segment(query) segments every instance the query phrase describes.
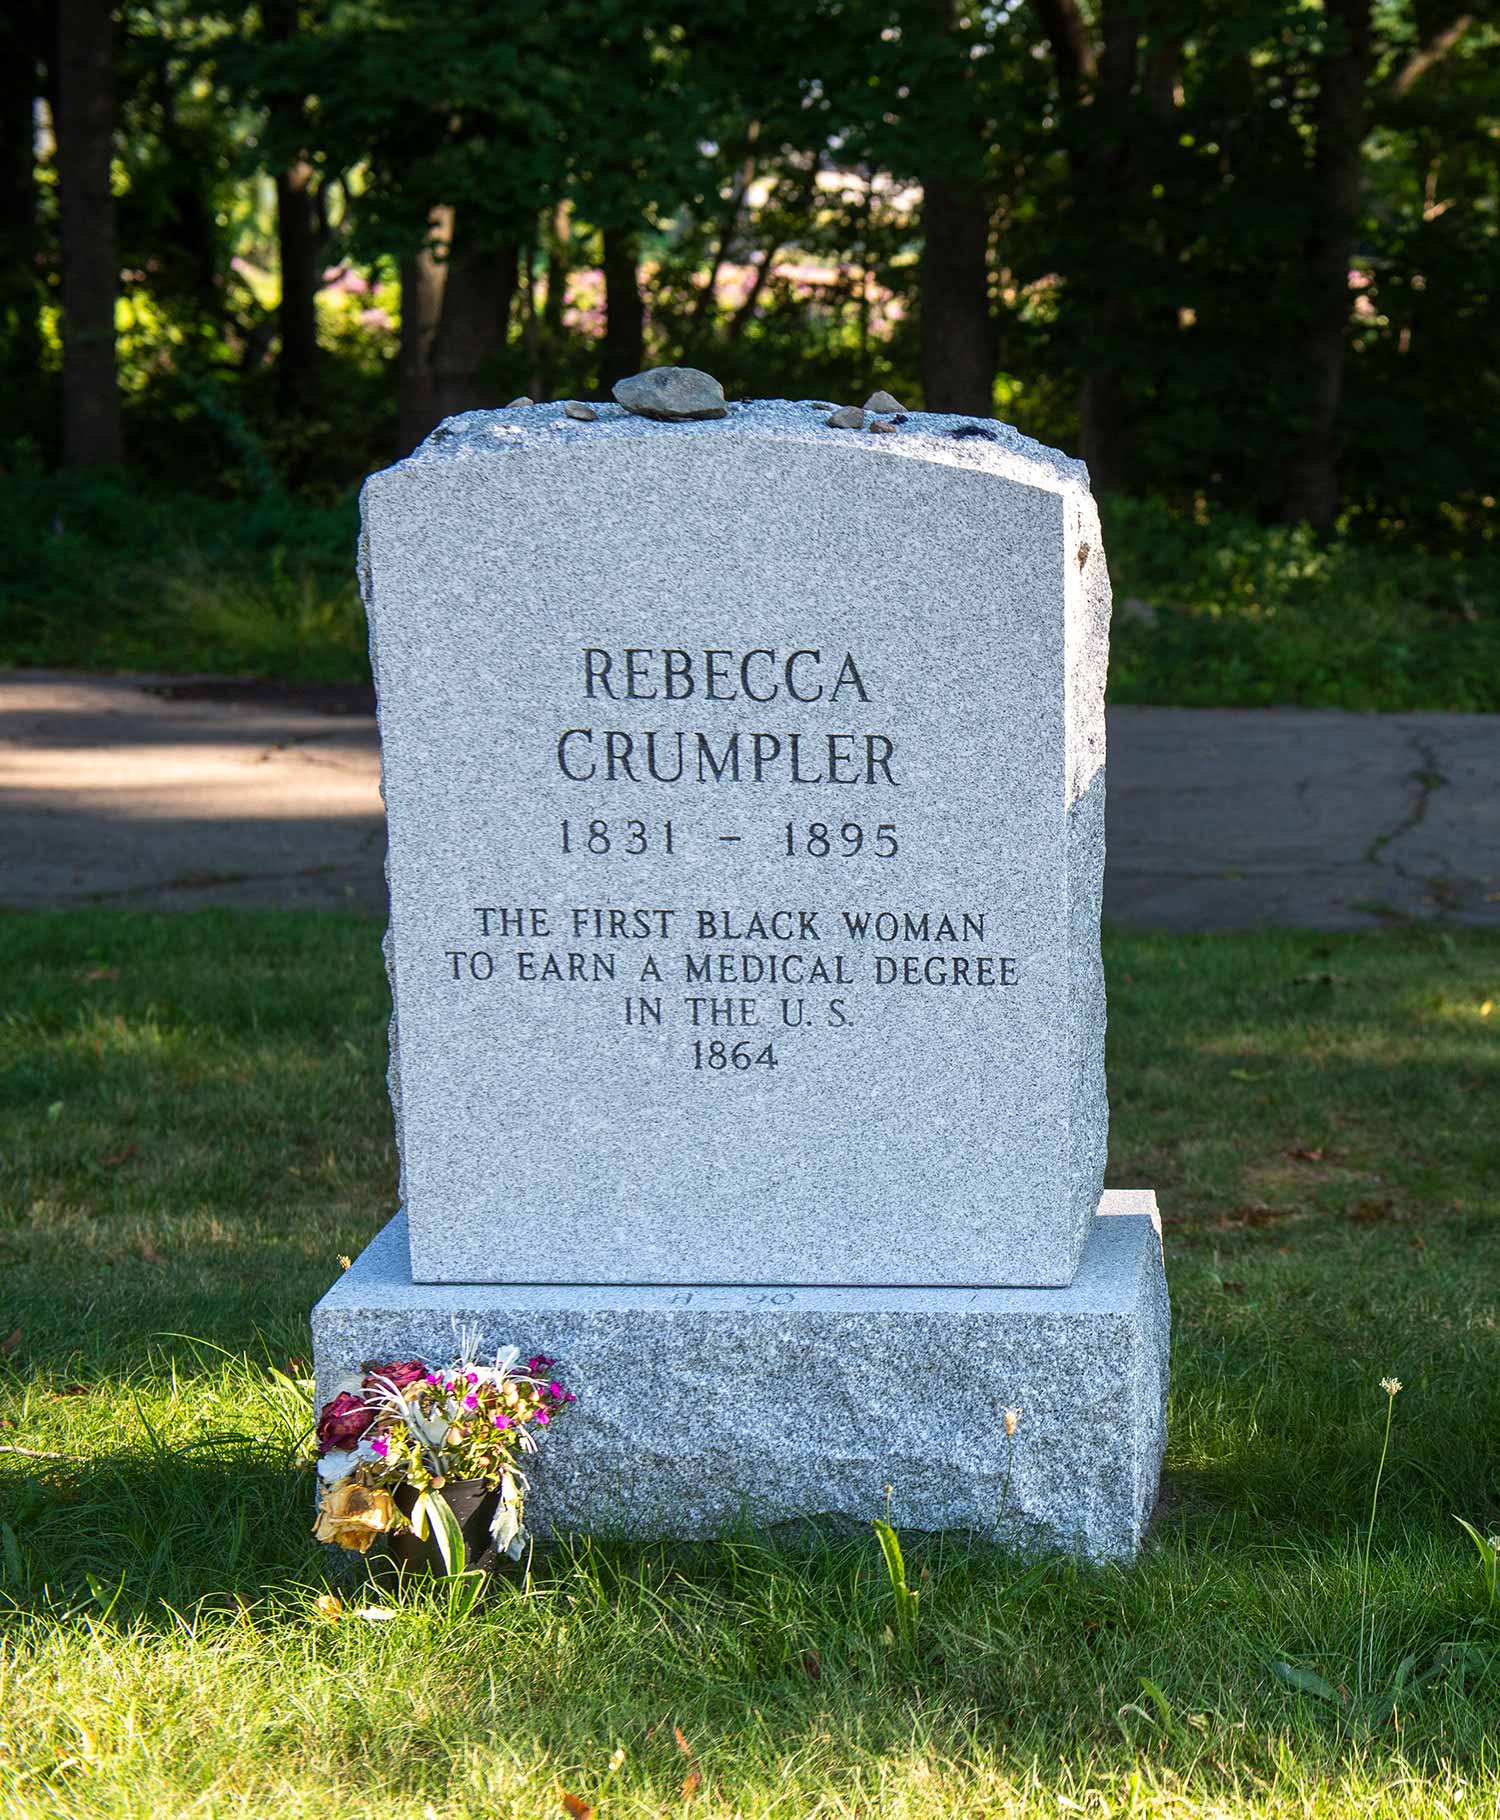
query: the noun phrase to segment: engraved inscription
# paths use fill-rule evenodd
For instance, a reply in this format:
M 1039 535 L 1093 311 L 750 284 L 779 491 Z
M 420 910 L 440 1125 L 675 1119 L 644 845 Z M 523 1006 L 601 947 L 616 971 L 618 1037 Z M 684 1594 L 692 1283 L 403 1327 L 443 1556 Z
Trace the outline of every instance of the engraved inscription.
M 697 786 L 768 783 L 900 787 L 905 759 L 894 732 L 858 723 L 882 712 L 877 671 L 854 652 L 788 642 L 763 648 L 583 645 L 563 666 L 585 711 L 555 736 L 556 771 L 571 784 L 655 786 L 672 794 L 646 813 L 619 813 L 619 796 L 593 795 L 537 833 L 582 881 L 616 880 L 618 896 L 594 884 L 605 901 L 477 904 L 456 919 L 440 974 L 458 990 L 549 994 L 562 1016 L 600 1017 L 652 1044 L 673 1043 L 684 1066 L 702 1081 L 772 1085 L 809 1041 L 832 1040 L 895 998 L 937 993 L 1002 998 L 1023 984 L 1020 960 L 1003 952 L 987 909 L 899 903 L 711 905 L 678 894 L 711 854 L 785 869 L 812 891 L 839 878 L 906 877 L 921 860 L 921 831 L 881 815 L 787 817 L 750 812 L 727 827 Z M 625 728 L 591 724 L 602 705 L 652 702 L 655 713 L 703 715 L 702 727 Z M 778 704 L 849 718 L 826 729 L 753 730 L 739 718 Z M 631 888 L 649 879 L 669 902 L 639 903 Z

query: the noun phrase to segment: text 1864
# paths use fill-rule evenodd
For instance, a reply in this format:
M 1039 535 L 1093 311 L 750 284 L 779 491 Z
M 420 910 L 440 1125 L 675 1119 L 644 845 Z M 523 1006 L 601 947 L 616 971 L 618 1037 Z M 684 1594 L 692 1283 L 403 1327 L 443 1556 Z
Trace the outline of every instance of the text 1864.
M 772 1044 L 766 1043 L 757 1050 L 752 1042 L 736 1042 L 731 1045 L 721 1040 L 695 1040 L 693 1044 L 694 1069 L 700 1071 L 746 1073 L 757 1067 L 775 1068 L 779 1065 Z

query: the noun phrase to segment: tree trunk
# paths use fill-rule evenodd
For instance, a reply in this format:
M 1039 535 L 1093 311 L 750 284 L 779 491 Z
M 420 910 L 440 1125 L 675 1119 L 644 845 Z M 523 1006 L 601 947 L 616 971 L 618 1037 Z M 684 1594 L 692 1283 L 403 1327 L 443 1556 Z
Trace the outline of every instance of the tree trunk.
M 920 376 L 926 410 L 988 416 L 993 412 L 996 365 L 996 340 L 988 296 L 989 204 L 981 191 L 930 172 L 923 181 L 920 329 Z
M 519 250 L 514 243 L 497 248 L 464 251 L 461 220 L 456 228 L 438 326 L 431 345 L 433 399 L 438 421 L 449 415 L 504 402 L 481 378 L 483 366 L 506 347 L 511 307 L 519 277 Z
M 403 455 L 421 442 L 439 420 L 432 379 L 431 348 L 442 314 L 443 298 L 449 267 L 433 245 L 442 248 L 451 241 L 453 210 L 439 206 L 430 213 L 428 243 L 401 263 L 401 342 L 398 360 L 398 439 Z
M 320 237 L 312 189 L 314 168 L 302 159 L 276 175 L 277 221 L 281 290 L 277 319 L 280 341 L 278 376 L 281 391 L 288 402 L 305 401 L 316 389 L 319 376 L 316 306 L 316 296 L 320 281 Z
M 990 307 L 988 272 L 991 208 L 983 183 L 988 122 L 975 92 L 973 62 L 956 0 L 925 0 L 919 25 L 928 38 L 925 75 L 914 111 L 925 123 L 924 141 L 938 152 L 921 176 L 923 244 L 920 263 L 919 364 L 925 410 L 987 416 L 993 414 L 997 340 Z
M 295 405 L 316 389 L 318 375 L 316 296 L 320 280 L 321 235 L 314 166 L 301 154 L 288 167 L 276 172 L 277 224 L 281 295 L 277 316 L 280 345 L 278 380 L 285 402 Z M 284 44 L 295 40 L 299 30 L 298 0 L 261 0 L 265 37 L 269 43 Z M 296 98 L 277 95 L 270 104 L 289 141 L 300 134 L 305 124 L 303 107 Z
M 519 276 L 519 253 L 516 245 L 466 250 L 456 210 L 443 204 L 429 213 L 429 240 L 419 253 L 402 262 L 402 339 L 398 378 L 399 433 L 403 450 L 416 446 L 447 416 L 497 402 L 480 378 L 483 365 L 506 346 L 510 311 Z
M 1086 118 L 1077 115 L 1078 134 L 1072 156 L 1076 205 L 1091 223 L 1093 286 L 1085 301 L 1082 344 L 1083 376 L 1080 389 L 1080 453 L 1089 469 L 1091 485 L 1098 492 L 1128 490 L 1134 477 L 1135 411 L 1126 390 L 1126 365 L 1138 311 L 1124 275 L 1133 265 L 1124 231 L 1143 222 L 1135 194 L 1137 179 L 1132 98 L 1137 74 L 1138 32 L 1144 13 L 1137 0 L 1104 0 L 1101 12 L 1096 92 Z
M 603 266 L 605 290 L 606 326 L 601 348 L 601 390 L 607 391 L 613 384 L 640 371 L 644 363 L 644 310 L 639 288 L 637 236 L 631 230 L 605 229 L 603 235 Z
M 757 147 L 762 126 L 757 118 L 747 122 L 743 143 L 743 152 L 731 179 L 730 192 L 721 213 L 716 240 L 705 281 L 698 287 L 691 314 L 691 338 L 696 342 L 704 342 L 712 332 L 714 317 L 718 307 L 717 294 L 719 275 L 731 252 L 757 172 Z
M 571 204 L 561 200 L 552 212 L 547 235 L 546 288 L 541 317 L 541 390 L 535 395 L 542 398 L 551 397 L 556 387 L 566 333 L 564 323 L 571 243 Z
M 34 385 L 40 354 L 37 207 L 34 148 L 34 112 L 38 83 L 38 63 L 44 54 L 45 34 L 37 7 L 20 4 L 0 17 L 0 361 L 8 375 L 7 384 Z
M 1371 68 L 1371 0 L 1326 0 L 1329 40 L 1324 53 L 1316 114 L 1316 142 L 1311 180 L 1313 223 L 1304 243 L 1304 339 L 1306 407 L 1284 494 L 1283 515 L 1288 522 L 1307 521 L 1321 530 L 1332 526 L 1340 501 L 1337 428 L 1347 348 L 1350 307 L 1348 272 L 1356 235 L 1361 194 L 1366 85 Z
M 113 11 L 110 0 L 58 0 L 58 109 L 57 128 L 63 316 L 62 455 L 66 468 L 122 463 L 124 454 L 120 402 L 116 378 L 115 309 L 119 273 L 115 206 L 109 181 L 115 126 Z

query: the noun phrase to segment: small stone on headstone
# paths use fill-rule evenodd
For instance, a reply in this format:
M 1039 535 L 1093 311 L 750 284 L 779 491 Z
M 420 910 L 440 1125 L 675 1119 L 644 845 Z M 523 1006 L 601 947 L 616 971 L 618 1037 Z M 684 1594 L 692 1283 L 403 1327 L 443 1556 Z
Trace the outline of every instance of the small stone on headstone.
M 904 407 L 886 390 L 876 390 L 866 401 L 864 408 L 867 412 L 882 414 L 900 413 Z
M 597 420 L 598 414 L 596 410 L 587 404 L 570 400 L 565 403 L 564 410 L 566 416 L 577 421 L 590 422 Z
M 521 395 L 511 400 L 504 408 L 510 409 L 528 406 L 532 405 L 535 401 L 527 395 Z
M 725 418 L 728 414 L 722 387 L 712 376 L 697 369 L 682 367 L 662 367 L 645 371 L 617 382 L 612 389 L 614 398 L 631 414 L 661 421 L 693 421 Z
M 878 419 L 869 424 L 869 430 L 873 433 L 895 433 L 895 425 L 889 421 Z
M 956 439 L 979 438 L 990 441 L 999 441 L 996 430 L 977 424 L 965 423 L 954 428 L 949 434 Z
M 860 407 L 847 406 L 834 411 L 826 420 L 828 427 L 847 429 L 863 429 L 865 424 L 865 413 Z

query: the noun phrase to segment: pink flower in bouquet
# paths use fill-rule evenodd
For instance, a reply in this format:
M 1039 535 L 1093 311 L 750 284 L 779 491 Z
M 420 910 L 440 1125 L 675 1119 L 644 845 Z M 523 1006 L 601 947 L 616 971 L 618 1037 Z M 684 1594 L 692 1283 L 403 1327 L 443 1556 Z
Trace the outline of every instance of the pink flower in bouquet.
M 363 1383 L 366 1388 L 374 1388 L 378 1379 L 383 1379 L 402 1392 L 413 1384 L 430 1381 L 430 1375 L 425 1364 L 419 1360 L 413 1359 L 406 1361 L 395 1361 L 381 1367 L 364 1378 Z
M 317 1426 L 317 1436 L 321 1452 L 352 1449 L 375 1420 L 375 1413 L 367 1407 L 361 1397 L 344 1391 L 325 1405 Z

